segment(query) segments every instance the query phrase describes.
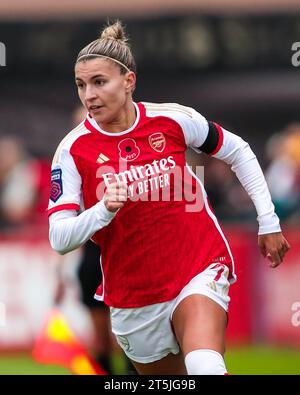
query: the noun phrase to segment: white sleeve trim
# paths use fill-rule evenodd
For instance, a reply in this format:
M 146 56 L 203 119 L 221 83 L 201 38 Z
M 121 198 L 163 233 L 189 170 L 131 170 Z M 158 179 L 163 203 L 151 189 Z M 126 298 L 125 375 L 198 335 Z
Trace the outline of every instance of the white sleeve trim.
M 77 216 L 77 212 L 74 210 L 63 210 L 52 214 L 49 218 L 50 227 L 49 236 L 50 243 L 53 249 L 62 255 L 79 247 L 83 244 L 96 232 L 108 225 L 115 216 L 117 212 L 110 212 L 106 207 L 102 200 L 95 205 Z
M 202 152 L 198 148 L 202 146 L 208 136 L 209 128 L 207 120 L 198 112 L 192 108 L 187 108 L 190 112 L 190 117 L 184 114 L 179 113 L 173 115 L 174 120 L 175 120 L 179 123 L 181 127 L 183 132 L 186 145 L 194 150 L 199 153 Z
M 193 122 L 193 127 L 190 128 L 185 130 L 184 131 L 185 138 L 187 146 L 188 146 L 198 153 L 201 153 L 201 150 L 198 148 L 201 147 L 205 141 L 208 135 L 209 130 L 209 126 L 207 121 L 205 117 L 200 114 L 200 113 L 193 109 L 192 108 Z
M 222 128 L 224 134 L 224 138 L 222 146 L 218 152 L 213 156 L 231 165 L 231 169 L 235 172 L 238 179 L 252 200 L 255 206 L 258 215 L 257 218 L 259 225 L 258 235 L 279 232 L 281 231 L 278 217 L 275 212 L 270 193 L 261 168 L 255 155 L 247 142 L 246 142 L 240 137 Z

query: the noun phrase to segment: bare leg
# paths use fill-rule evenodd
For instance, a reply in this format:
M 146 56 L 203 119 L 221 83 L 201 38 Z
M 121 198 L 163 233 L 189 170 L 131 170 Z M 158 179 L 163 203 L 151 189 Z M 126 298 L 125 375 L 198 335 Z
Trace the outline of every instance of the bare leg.
M 175 354 L 170 354 L 160 360 L 150 363 L 145 364 L 132 361 L 133 364 L 140 375 L 185 375 L 187 374 L 182 355 L 181 353 L 174 355 Z
M 184 356 L 191 351 L 199 349 L 208 349 L 216 351 L 223 356 L 225 352 L 225 336 L 227 321 L 227 313 L 223 308 L 211 299 L 203 295 L 195 294 L 189 296 L 182 300 L 174 311 L 172 320 L 176 336 Z

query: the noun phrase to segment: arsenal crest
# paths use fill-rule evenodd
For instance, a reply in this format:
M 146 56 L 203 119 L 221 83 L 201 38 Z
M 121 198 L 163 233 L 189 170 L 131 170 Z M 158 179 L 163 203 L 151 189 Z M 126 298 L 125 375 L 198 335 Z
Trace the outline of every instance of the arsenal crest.
M 150 147 L 156 151 L 162 153 L 165 148 L 166 144 L 166 140 L 164 134 L 160 132 L 158 132 L 149 136 L 148 140 L 149 140 Z

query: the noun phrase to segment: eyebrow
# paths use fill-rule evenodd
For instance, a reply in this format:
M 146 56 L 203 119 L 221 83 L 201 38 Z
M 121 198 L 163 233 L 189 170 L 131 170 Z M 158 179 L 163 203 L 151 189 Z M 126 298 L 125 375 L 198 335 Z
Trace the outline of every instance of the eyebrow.
M 105 77 L 105 76 L 101 74 L 97 74 L 99 75 L 96 75 L 90 78 L 90 80 L 91 80 L 101 77 Z M 79 81 L 83 81 L 81 78 L 75 77 L 76 82 L 78 80 Z

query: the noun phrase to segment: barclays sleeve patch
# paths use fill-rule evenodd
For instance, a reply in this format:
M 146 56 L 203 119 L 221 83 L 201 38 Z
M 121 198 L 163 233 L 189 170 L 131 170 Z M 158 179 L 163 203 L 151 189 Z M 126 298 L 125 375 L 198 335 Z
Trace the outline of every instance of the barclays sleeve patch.
M 51 171 L 51 188 L 50 199 L 54 202 L 55 202 L 61 197 L 63 193 L 62 178 L 62 170 L 60 169 L 55 169 Z

